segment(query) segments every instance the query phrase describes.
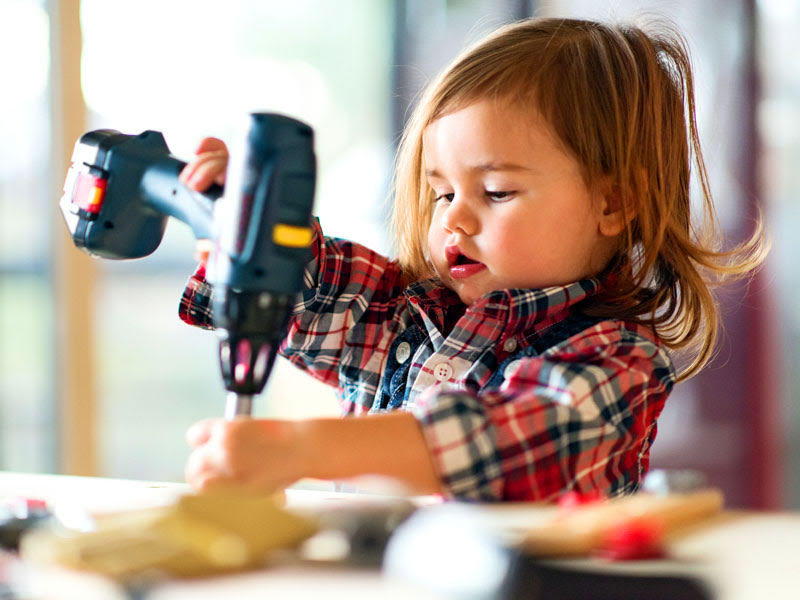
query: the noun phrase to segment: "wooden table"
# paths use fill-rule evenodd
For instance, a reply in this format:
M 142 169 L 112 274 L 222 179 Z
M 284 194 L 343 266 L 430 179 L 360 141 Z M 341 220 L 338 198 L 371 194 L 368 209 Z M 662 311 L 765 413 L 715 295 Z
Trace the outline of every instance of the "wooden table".
M 583 571 L 651 575 L 688 575 L 701 579 L 719 600 L 790 599 L 800 598 L 800 513 L 725 512 L 670 546 L 670 560 L 611 563 L 590 559 L 550 562 L 554 566 Z M 285 564 L 264 570 L 201 580 L 164 582 L 140 595 L 148 600 L 217 599 L 227 596 L 241 598 L 293 598 L 297 597 L 352 598 L 366 597 L 427 599 L 447 596 L 383 575 L 379 570 L 333 565 Z M 165 505 L 191 490 L 184 484 L 46 475 L 33 475 L 0 472 L 0 499 L 17 496 L 39 498 L 64 506 L 72 505 L 96 513 Z M 47 577 L 28 565 L 17 565 L 16 576 L 35 582 L 39 589 L 31 589 L 31 598 L 78 598 L 82 600 L 132 598 L 130 591 L 102 578 L 65 571 Z M 531 504 L 478 506 L 475 513 L 485 526 L 511 544 L 522 535 L 526 527 L 550 516 L 553 509 Z M 288 489 L 287 508 L 301 510 L 325 510 L 352 502 L 356 495 L 325 490 Z M 419 498 L 417 504 L 435 503 L 435 499 Z

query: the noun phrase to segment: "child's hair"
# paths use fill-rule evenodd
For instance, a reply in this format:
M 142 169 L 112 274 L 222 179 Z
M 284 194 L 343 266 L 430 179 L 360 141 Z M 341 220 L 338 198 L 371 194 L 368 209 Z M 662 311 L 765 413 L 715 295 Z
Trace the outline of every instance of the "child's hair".
M 728 276 L 747 274 L 763 260 L 767 248 L 760 219 L 752 238 L 732 250 L 722 251 L 706 170 L 701 152 L 695 116 L 694 86 L 689 55 L 684 39 L 666 24 L 653 34 L 631 25 L 611 25 L 575 19 L 532 19 L 505 26 L 459 56 L 425 91 L 409 122 L 400 145 L 395 176 L 393 220 L 397 257 L 409 281 L 433 275 L 426 258 L 426 239 L 433 208 L 433 191 L 426 182 L 422 154 L 422 133 L 436 119 L 479 100 L 495 98 L 543 115 L 567 150 L 579 161 L 588 187 L 604 179 L 620 197 L 627 223 L 626 234 L 620 236 L 617 252 L 604 273 L 605 290 L 590 308 L 593 314 L 649 324 L 667 347 L 692 350 L 690 361 L 680 378 L 692 377 L 711 358 L 719 325 L 718 308 L 709 287 Z M 699 225 L 690 218 L 690 172 L 694 163 L 701 193 L 703 220 Z

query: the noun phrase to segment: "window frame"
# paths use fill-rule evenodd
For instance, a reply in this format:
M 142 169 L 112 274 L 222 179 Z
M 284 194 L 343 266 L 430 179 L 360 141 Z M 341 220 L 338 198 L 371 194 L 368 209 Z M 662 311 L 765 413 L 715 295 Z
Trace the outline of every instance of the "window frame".
M 52 216 L 53 313 L 55 352 L 54 365 L 57 450 L 56 464 L 59 472 L 75 475 L 94 476 L 98 474 L 98 448 L 96 431 L 97 405 L 93 351 L 92 297 L 96 279 L 96 269 L 88 255 L 76 252 L 56 210 Z M 50 68 L 49 79 L 50 125 L 52 138 L 50 165 L 52 197 L 59 198 L 62 192 L 64 174 L 69 166 L 74 143 L 86 130 L 87 113 L 81 87 L 81 68 L 82 36 L 80 18 L 80 0 L 48 0 L 47 7 L 50 20 Z

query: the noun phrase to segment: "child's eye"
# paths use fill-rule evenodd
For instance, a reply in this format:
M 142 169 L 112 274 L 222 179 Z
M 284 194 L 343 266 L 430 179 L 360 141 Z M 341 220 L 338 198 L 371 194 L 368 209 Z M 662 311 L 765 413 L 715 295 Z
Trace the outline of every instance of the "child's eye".
M 437 202 L 441 200 L 444 200 L 451 203 L 454 197 L 454 193 L 448 193 L 446 194 L 442 194 L 435 197 L 435 202 Z
M 490 191 L 486 190 L 486 195 L 491 199 L 496 202 L 501 202 L 509 200 L 515 193 L 515 191 Z

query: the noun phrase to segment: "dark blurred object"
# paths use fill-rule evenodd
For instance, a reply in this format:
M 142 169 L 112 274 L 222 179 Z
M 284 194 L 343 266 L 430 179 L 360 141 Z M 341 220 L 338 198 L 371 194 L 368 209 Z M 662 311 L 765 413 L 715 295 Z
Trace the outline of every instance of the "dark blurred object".
M 710 600 L 712 596 L 702 583 L 692 578 L 678 575 L 635 575 L 618 566 L 612 568 L 606 563 L 592 563 L 585 560 L 557 561 L 535 558 L 508 544 L 486 521 L 485 514 L 477 507 L 454 503 L 419 510 L 399 526 L 389 543 L 384 556 L 383 569 L 388 576 L 416 585 L 423 589 L 448 597 L 470 600 L 522 599 L 533 600 L 556 600 L 589 598 L 593 600 L 629 600 L 652 599 Z
M 51 518 L 52 514 L 44 501 L 38 499 L 18 498 L 11 498 L 0 501 L 0 548 L 17 551 L 19 547 L 19 542 L 23 533 Z
M 345 506 L 333 508 L 316 517 L 321 531 L 305 543 L 303 550 L 303 557 L 309 560 L 342 562 L 352 565 L 366 567 L 380 567 L 389 541 L 395 530 L 418 509 L 411 501 L 398 498 L 371 502 L 360 502 L 353 506 Z
M 713 596 L 707 587 L 694 578 L 671 575 L 636 575 L 607 571 L 571 568 L 566 566 L 550 564 L 522 554 L 517 554 L 514 558 L 501 591 L 491 598 L 514 600 L 553 600 L 576 599 L 609 600 L 712 600 Z

